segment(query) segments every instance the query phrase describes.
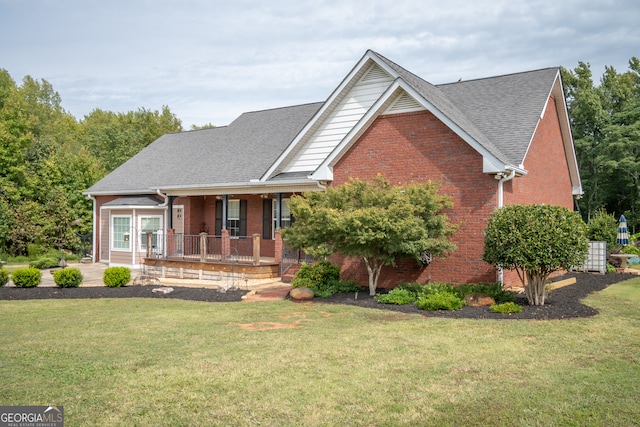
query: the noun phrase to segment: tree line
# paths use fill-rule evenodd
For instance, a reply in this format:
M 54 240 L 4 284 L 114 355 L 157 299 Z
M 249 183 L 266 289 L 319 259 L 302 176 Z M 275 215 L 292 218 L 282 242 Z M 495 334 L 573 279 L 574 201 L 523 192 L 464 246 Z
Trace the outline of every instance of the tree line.
M 586 222 L 602 212 L 618 217 L 624 213 L 632 232 L 640 231 L 640 159 L 640 62 L 636 56 L 629 59 L 629 70 L 619 73 L 613 67 L 607 66 L 598 84 L 594 82 L 589 64 L 580 62 L 574 70 L 562 69 L 562 74 L 570 121 L 582 182 L 584 194 L 577 202 L 577 208 Z
M 117 113 L 96 109 L 80 121 L 62 108 L 60 96 L 49 82 L 27 76 L 18 85 L 6 70 L 0 68 L 0 254 L 25 255 L 31 250 L 46 248 L 80 251 L 81 237 L 92 232 L 92 202 L 81 193 L 164 133 L 182 131 L 181 121 L 165 106 L 161 111 L 151 111 L 143 108 L 125 113 Z
M 81 193 L 163 134 L 183 131 L 181 122 L 166 105 L 159 112 L 142 108 L 124 113 L 105 111 L 98 108 L 79 120 L 62 108 L 60 96 L 49 82 L 26 76 L 20 84 L 16 83 L 5 69 L 0 69 L 0 254 L 19 255 L 28 253 L 30 247 L 79 250 L 81 236 L 92 232 L 92 203 Z M 621 73 L 608 66 L 596 85 L 589 64 L 580 62 L 574 70 L 562 69 L 564 88 L 584 193 L 575 206 L 586 222 L 598 214 L 625 215 L 633 233 L 640 227 L 640 88 L 640 61 L 635 56 L 629 60 L 629 69 Z

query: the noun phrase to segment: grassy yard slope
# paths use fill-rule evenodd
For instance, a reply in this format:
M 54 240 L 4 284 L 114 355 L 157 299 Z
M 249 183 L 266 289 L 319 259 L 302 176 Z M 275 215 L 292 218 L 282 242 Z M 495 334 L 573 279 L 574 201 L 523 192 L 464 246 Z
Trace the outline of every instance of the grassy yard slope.
M 585 301 L 602 312 L 594 318 L 556 321 L 531 321 L 449 320 L 343 306 L 294 304 L 287 301 L 263 303 L 203 303 L 172 300 L 129 299 L 1 301 L 0 344 L 0 402 L 4 405 L 64 405 L 66 425 L 277 425 L 282 426 L 357 425 L 467 425 L 544 426 L 633 425 L 640 419 L 640 409 L 636 400 L 640 392 L 640 278 L 612 286 Z

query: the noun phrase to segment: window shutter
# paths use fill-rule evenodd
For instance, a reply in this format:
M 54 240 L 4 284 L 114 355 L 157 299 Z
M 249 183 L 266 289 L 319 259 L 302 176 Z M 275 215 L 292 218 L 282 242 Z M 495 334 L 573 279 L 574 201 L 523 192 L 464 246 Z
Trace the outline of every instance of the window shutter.
M 219 236 L 220 234 L 221 236 L 222 224 L 222 219 L 223 215 L 222 213 L 223 205 L 223 201 L 221 200 L 216 200 L 215 209 L 215 229 L 214 234 Z
M 247 200 L 240 200 L 240 216 L 239 235 L 242 236 L 246 236 L 247 234 Z
M 272 199 L 263 199 L 263 234 L 262 239 L 272 239 L 272 229 L 271 231 L 272 223 Z

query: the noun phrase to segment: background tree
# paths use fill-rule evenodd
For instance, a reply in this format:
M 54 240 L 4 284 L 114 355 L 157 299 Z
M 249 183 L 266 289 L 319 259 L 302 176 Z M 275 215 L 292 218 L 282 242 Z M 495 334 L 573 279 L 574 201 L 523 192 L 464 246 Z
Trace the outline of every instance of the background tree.
M 523 285 L 530 305 L 544 305 L 546 280 L 552 272 L 562 269 L 566 269 L 583 264 L 588 248 L 588 242 L 586 236 L 586 226 L 579 214 L 561 206 L 537 205 L 509 205 L 494 211 L 489 220 L 485 236 L 483 259 L 496 267 L 516 271 Z
M 135 112 L 117 113 L 96 109 L 84 118 L 82 125 L 83 141 L 85 146 L 104 168 L 109 173 L 165 133 L 179 132 L 183 130 L 180 120 L 171 113 L 168 107 L 164 106 L 161 112 L 147 110 L 142 108 Z
M 638 212 L 640 205 L 640 61 L 634 57 L 629 62 L 629 71 L 620 74 L 612 67 L 607 66 L 598 86 L 594 85 L 589 64 L 581 63 L 572 71 L 562 69 L 562 74 L 574 141 L 582 180 L 584 195 L 578 202 L 579 210 L 587 223 L 593 215 L 602 208 L 618 217 L 624 213 L 633 232 L 640 223 Z
M 19 86 L 6 70 L 0 69 L 0 178 L 0 254 L 20 255 L 28 253 L 30 245 L 59 249 L 79 249 L 79 234 L 87 234 L 92 232 L 92 203 L 81 193 L 114 168 L 165 133 L 182 131 L 180 122 L 165 106 L 160 112 L 143 109 L 126 113 L 113 113 L 96 110 L 81 123 L 62 108 L 60 96 L 46 80 L 36 80 L 27 75 Z
M 283 237 L 287 239 L 287 244 L 296 249 L 303 248 L 311 253 L 325 255 L 336 252 L 352 257 L 362 257 L 368 271 L 370 295 L 375 295 L 381 270 L 384 265 L 394 265 L 396 260 L 410 258 L 419 259 L 426 250 L 434 256 L 441 256 L 456 248 L 447 238 L 455 231 L 443 210 L 451 206 L 450 197 L 438 194 L 438 185 L 432 182 L 401 187 L 393 187 L 379 176 L 374 182 L 368 182 L 353 179 L 341 186 L 328 188 L 325 192 L 312 192 L 290 198 L 290 208 L 296 222 L 290 227 L 282 230 Z

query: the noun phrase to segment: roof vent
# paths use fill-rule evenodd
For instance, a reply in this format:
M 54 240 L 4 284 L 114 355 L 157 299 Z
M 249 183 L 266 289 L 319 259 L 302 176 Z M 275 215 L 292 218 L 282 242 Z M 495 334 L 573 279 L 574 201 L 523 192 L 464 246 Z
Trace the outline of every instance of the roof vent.
M 399 96 L 393 104 L 387 109 L 386 113 L 392 113 L 411 112 L 424 110 L 424 107 L 418 103 L 415 99 L 405 92 Z
M 383 69 L 378 66 L 374 64 L 368 71 L 362 79 L 363 82 L 368 81 L 383 79 L 387 79 L 390 77 L 389 76 Z

